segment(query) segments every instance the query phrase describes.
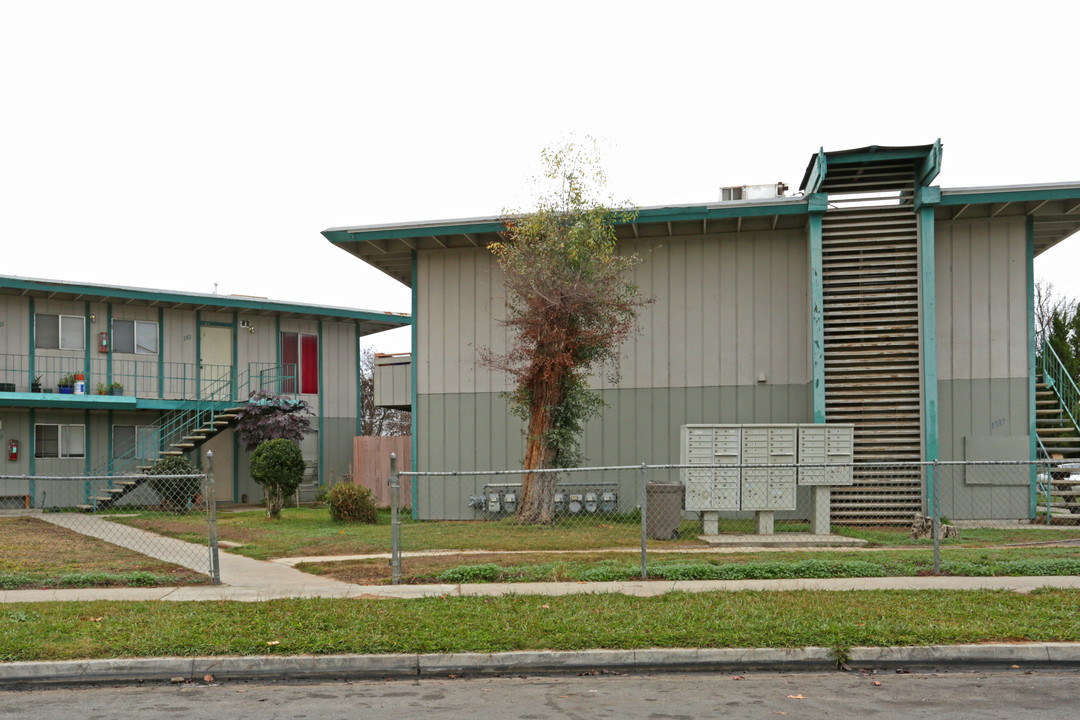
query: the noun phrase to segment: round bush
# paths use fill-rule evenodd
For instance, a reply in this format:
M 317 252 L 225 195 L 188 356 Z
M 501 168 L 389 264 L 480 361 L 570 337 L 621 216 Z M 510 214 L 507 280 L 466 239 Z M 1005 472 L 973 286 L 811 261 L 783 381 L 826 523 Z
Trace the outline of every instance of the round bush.
M 183 456 L 161 456 L 145 474 L 152 476 L 148 483 L 151 488 L 161 496 L 163 503 L 186 503 L 189 498 L 200 493 L 201 481 L 200 477 L 184 478 L 162 478 L 153 476 L 172 475 L 197 475 L 201 473 L 192 462 Z
M 327 493 L 327 500 L 332 520 L 343 522 L 359 522 L 372 524 L 377 521 L 377 511 L 371 490 L 365 487 L 354 485 L 350 483 L 338 483 Z
M 302 452 L 296 444 L 286 439 L 275 439 L 260 444 L 252 453 L 250 460 L 250 471 L 252 479 L 265 489 L 268 516 L 272 518 L 278 518 L 285 498 L 295 492 L 302 480 L 305 467 Z

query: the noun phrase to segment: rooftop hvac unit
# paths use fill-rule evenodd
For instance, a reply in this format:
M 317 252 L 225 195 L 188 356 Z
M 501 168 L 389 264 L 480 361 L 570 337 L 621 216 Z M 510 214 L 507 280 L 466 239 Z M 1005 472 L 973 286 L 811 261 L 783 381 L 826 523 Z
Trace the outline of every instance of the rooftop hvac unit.
M 771 199 L 782 197 L 789 187 L 784 183 L 780 182 L 773 184 L 747 185 L 721 188 L 720 201 L 724 202 L 742 200 Z

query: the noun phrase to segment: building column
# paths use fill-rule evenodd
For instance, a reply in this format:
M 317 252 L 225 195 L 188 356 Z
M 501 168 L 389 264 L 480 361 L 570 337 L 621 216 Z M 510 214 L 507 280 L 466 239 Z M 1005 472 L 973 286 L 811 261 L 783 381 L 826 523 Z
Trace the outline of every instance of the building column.
M 919 281 L 921 345 L 923 461 L 932 462 L 939 459 L 938 386 L 937 346 L 936 342 L 935 209 L 941 198 L 940 188 L 935 186 L 916 186 L 915 207 L 918 218 L 919 248 Z M 935 496 L 933 483 L 937 482 L 932 469 L 928 468 L 926 490 L 927 509 L 933 509 L 931 505 Z

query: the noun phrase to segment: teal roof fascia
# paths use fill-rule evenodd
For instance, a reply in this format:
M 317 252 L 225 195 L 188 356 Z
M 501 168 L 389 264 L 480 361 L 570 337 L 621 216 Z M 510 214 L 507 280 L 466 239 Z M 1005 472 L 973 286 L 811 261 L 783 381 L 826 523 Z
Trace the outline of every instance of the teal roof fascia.
M 807 200 L 803 197 L 793 197 L 761 202 L 733 202 L 714 205 L 696 205 L 642 208 L 631 219 L 617 221 L 616 224 L 639 224 L 651 222 L 669 222 L 723 218 L 752 217 L 805 214 L 807 210 Z M 506 220 L 493 218 L 488 220 L 474 220 L 460 223 L 448 222 L 424 225 L 376 226 L 348 228 L 333 228 L 323 231 L 322 235 L 335 244 L 362 241 L 400 239 L 469 233 L 500 232 L 505 228 Z
M 136 407 L 136 398 L 127 396 L 85 395 L 50 393 L 5 392 L 0 394 L 0 406 L 9 407 L 71 409 L 131 409 Z
M 1021 186 L 1003 187 L 965 188 L 943 189 L 940 204 L 946 206 L 1011 202 L 1037 202 L 1051 200 L 1061 200 L 1080 199 L 1080 183 L 1068 183 L 1051 186 L 1034 186 L 1026 188 Z
M 942 146 L 940 138 L 935 141 L 924 161 L 919 176 L 919 184 L 925 186 L 929 186 L 938 175 L 940 173 L 942 156 Z
M 383 322 L 404 326 L 411 324 L 411 319 L 407 313 L 385 313 L 327 306 L 310 305 L 226 296 L 215 296 L 112 286 L 81 284 L 4 276 L 0 276 L 0 287 L 45 293 L 69 293 L 94 297 L 113 298 L 173 303 L 284 313 L 296 313 L 353 320 Z

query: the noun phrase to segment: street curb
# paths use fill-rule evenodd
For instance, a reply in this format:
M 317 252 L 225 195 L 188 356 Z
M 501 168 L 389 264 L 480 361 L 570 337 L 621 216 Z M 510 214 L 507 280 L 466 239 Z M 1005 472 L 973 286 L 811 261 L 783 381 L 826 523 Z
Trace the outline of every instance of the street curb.
M 473 675 L 529 674 L 580 674 L 606 671 L 641 672 L 785 670 L 790 672 L 830 670 L 836 667 L 835 653 L 831 648 L 809 647 L 791 649 L 753 648 L 603 650 L 482 653 L 365 655 L 149 658 L 0 663 L 0 686 L 148 681 L 166 681 L 182 678 L 184 682 L 202 682 L 208 673 L 216 680 L 356 678 L 410 679 Z M 851 649 L 844 661 L 849 668 L 956 668 L 997 666 L 1001 669 L 1080 665 L 1080 643 L 1040 643 L 907 647 L 859 647 Z

